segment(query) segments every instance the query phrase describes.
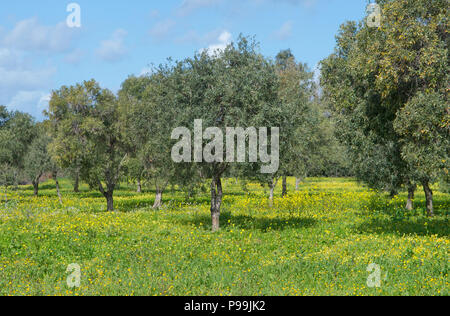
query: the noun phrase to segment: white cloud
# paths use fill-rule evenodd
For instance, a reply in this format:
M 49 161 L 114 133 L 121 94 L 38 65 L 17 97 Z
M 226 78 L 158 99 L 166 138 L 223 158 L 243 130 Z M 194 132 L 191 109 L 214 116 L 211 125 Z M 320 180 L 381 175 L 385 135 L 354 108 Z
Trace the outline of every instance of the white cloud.
M 42 112 L 48 108 L 48 104 L 50 100 L 50 94 L 47 92 L 36 90 L 38 91 L 20 91 L 13 97 L 11 101 L 7 106 L 10 110 L 15 110 L 29 113 L 39 120 L 43 118 Z
M 125 37 L 127 36 L 127 32 L 123 29 L 119 29 L 115 31 L 110 39 L 102 41 L 99 48 L 96 51 L 96 55 L 101 59 L 107 62 L 111 62 L 112 63 L 120 61 L 127 55 L 127 51 L 124 44 Z
M 41 112 L 48 109 L 48 106 L 51 99 L 51 94 L 49 93 L 44 93 L 46 94 L 42 94 L 39 100 L 38 105 L 38 109 L 42 111 Z
M 7 70 L 3 68 L 0 68 L 0 92 L 4 89 L 33 89 L 43 87 L 47 85 L 50 79 L 56 71 L 54 68 L 43 69 L 35 70 Z
M 232 35 L 229 31 L 225 30 L 219 36 L 216 43 L 212 44 L 207 48 L 200 51 L 206 51 L 208 54 L 213 55 L 219 54 L 226 49 L 227 46 L 231 43 L 232 39 Z
M 273 35 L 276 39 L 281 40 L 285 40 L 291 37 L 293 28 L 293 22 L 291 21 L 287 21 L 282 25 L 280 29 L 274 32 Z
M 13 110 L 18 110 L 29 113 L 40 119 L 42 118 L 42 111 L 46 106 L 44 95 L 46 91 L 50 90 L 52 79 L 56 72 L 56 68 L 52 66 L 42 66 L 38 68 L 33 66 L 29 59 L 26 58 L 27 54 L 23 52 L 11 49 L 0 47 L 0 104 L 4 105 Z
M 15 25 L 14 29 L 4 35 L 2 41 L 3 45 L 9 48 L 17 49 L 27 51 L 40 51 L 56 53 L 64 52 L 70 49 L 76 30 L 67 27 L 66 23 L 61 22 L 54 26 L 45 26 L 40 24 L 36 18 L 32 18 L 20 21 Z
M 13 28 L 9 30 L 0 27 L 0 104 L 5 105 L 12 110 L 17 110 L 29 113 L 39 119 L 43 118 L 42 111 L 48 107 L 49 95 L 57 69 L 51 62 L 51 58 L 56 54 L 68 53 L 72 48 L 73 41 L 77 30 L 68 28 L 65 22 L 50 26 L 40 24 L 37 18 L 32 18 L 17 22 Z M 65 56 L 70 60 L 75 61 L 75 50 Z
M 37 69 L 25 69 L 5 70 L 4 68 L 0 68 L 0 104 L 6 105 L 9 109 L 23 111 L 31 114 L 40 120 L 42 117 L 42 110 L 46 108 L 47 104 L 44 91 L 50 90 L 52 78 L 57 69 L 49 67 L 51 68 Z
M 153 73 L 153 68 L 149 67 L 144 67 L 141 71 L 139 75 L 140 76 L 145 76 L 149 75 Z

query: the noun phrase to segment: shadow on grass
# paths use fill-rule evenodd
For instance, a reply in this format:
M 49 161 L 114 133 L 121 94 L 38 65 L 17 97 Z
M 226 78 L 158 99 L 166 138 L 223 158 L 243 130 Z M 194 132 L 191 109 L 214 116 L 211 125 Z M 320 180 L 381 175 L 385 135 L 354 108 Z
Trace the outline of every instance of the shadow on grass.
M 282 231 L 286 229 L 291 229 L 308 228 L 314 226 L 317 222 L 316 220 L 309 218 L 285 218 L 279 217 L 271 219 L 267 218 L 258 218 L 246 215 L 242 215 L 234 216 L 230 213 L 221 213 L 220 226 L 223 229 L 232 228 L 247 230 L 259 230 L 263 232 L 266 232 L 270 230 L 275 231 Z M 206 215 L 194 215 L 193 218 L 177 220 L 180 224 L 188 226 L 201 226 L 205 228 L 205 230 L 211 230 L 211 217 Z
M 378 219 L 373 219 L 360 225 L 355 228 L 357 232 L 362 233 L 387 234 L 391 234 L 399 236 L 408 235 L 428 236 L 432 235 L 436 235 L 439 237 L 447 237 L 450 235 L 450 231 L 448 217 L 429 218 L 423 217 L 413 217 L 400 220 L 396 220 L 392 218 Z
M 410 211 L 405 209 L 406 201 L 406 197 L 402 198 L 404 199 L 391 200 L 385 195 L 374 195 L 366 202 L 360 207 L 364 208 L 371 211 L 367 214 L 374 212 L 375 213 L 385 214 L 391 216 L 398 216 L 400 212 L 404 217 L 415 216 L 421 216 L 426 215 L 426 204 L 425 197 L 416 198 L 414 201 L 414 210 Z M 436 196 L 433 198 L 434 212 L 436 216 L 449 216 L 448 199 L 446 196 Z
M 115 201 L 115 208 L 120 210 L 122 212 L 129 212 L 142 208 L 148 208 L 152 206 L 153 206 L 155 199 L 153 198 L 142 198 L 140 199 L 134 199 Z

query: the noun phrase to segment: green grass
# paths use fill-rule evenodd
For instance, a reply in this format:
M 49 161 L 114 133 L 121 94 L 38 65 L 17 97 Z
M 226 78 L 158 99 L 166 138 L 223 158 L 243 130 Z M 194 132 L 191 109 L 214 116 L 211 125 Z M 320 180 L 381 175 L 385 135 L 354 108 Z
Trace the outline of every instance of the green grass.
M 272 208 L 267 205 L 267 191 L 257 184 L 248 184 L 249 193 L 242 192 L 241 186 L 231 179 L 225 181 L 225 195 L 221 219 L 221 232 L 210 233 L 209 198 L 207 191 L 187 201 L 183 192 L 169 190 L 164 196 L 165 206 L 160 211 L 151 209 L 155 195 L 151 190 L 139 195 L 134 192 L 134 187 L 122 185 L 115 195 L 117 212 L 105 213 L 105 200 L 98 192 L 90 192 L 83 186 L 80 194 L 72 193 L 70 183 L 62 180 L 64 206 L 59 205 L 53 182 L 49 181 L 41 186 L 40 198 L 34 198 L 31 187 L 22 187 L 9 195 L 9 202 L 0 205 L 0 295 L 321 295 L 448 295 L 449 241 L 449 225 L 450 195 L 435 192 L 436 217 L 425 218 L 425 204 L 423 192 L 417 192 L 415 211 L 407 212 L 403 207 L 407 197 L 403 194 L 391 201 L 387 196 L 368 190 L 351 179 L 309 179 L 302 184 L 299 192 L 294 193 L 294 179 L 289 179 L 290 194 L 286 199 L 277 198 Z M 82 270 L 80 288 L 69 289 L 66 282 L 68 275 L 67 266 L 72 263 L 78 263 Z M 369 288 L 366 283 L 369 276 L 367 268 L 373 262 L 381 267 L 381 288 Z

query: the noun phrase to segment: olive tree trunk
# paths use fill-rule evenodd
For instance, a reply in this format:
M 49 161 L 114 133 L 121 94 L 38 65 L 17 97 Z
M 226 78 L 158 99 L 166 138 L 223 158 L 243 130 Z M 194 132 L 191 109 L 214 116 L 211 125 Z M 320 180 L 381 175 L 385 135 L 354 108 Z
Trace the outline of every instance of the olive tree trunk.
M 79 193 L 79 171 L 77 170 L 75 174 L 74 183 L 74 191 L 75 193 Z
M 422 183 L 426 198 L 426 204 L 427 214 L 429 217 L 433 217 L 434 216 L 433 201 L 433 193 L 430 187 L 429 181 L 427 180 L 423 180 Z
M 109 212 L 113 212 L 114 210 L 114 202 L 113 195 L 115 187 L 115 183 L 107 183 L 107 190 L 104 189 L 102 184 L 100 180 L 98 180 L 98 184 L 100 192 L 102 193 L 105 198 L 107 202 L 107 211 Z
M 269 203 L 271 207 L 273 205 L 274 195 L 274 191 L 278 182 L 279 178 L 272 178 L 269 182 L 270 193 L 269 198 Z
M 56 189 L 59 200 L 59 202 L 61 205 L 63 204 L 62 199 L 62 195 L 61 195 L 59 183 L 57 175 L 57 171 L 53 171 L 52 176 L 52 177 L 55 182 Z
M 212 226 L 212 230 L 213 232 L 217 232 L 220 228 L 220 213 L 223 196 L 223 192 L 221 180 L 220 176 L 219 176 L 212 178 L 211 187 L 211 210 Z
M 142 193 L 142 188 L 141 181 L 140 177 L 138 177 L 137 182 L 137 193 Z
M 42 175 L 43 174 L 39 174 L 33 181 L 32 179 L 32 182 L 34 190 L 34 196 L 37 197 L 39 193 L 39 187 L 40 179 Z
M 113 212 L 114 210 L 114 206 L 113 193 L 111 192 L 106 192 L 105 195 L 105 197 L 107 201 L 107 211 L 109 212 Z
M 283 176 L 282 183 L 282 195 L 283 199 L 287 194 L 288 192 L 287 185 L 287 176 Z
M 299 186 L 302 181 L 302 179 L 300 178 L 296 178 L 295 190 L 298 191 L 299 190 Z
M 155 209 L 161 208 L 162 204 L 162 198 L 163 192 L 161 190 L 157 190 L 155 198 L 155 201 L 153 207 Z
M 416 186 L 412 184 L 411 183 L 408 187 L 408 198 L 406 206 L 406 209 L 410 211 L 413 210 L 414 206 L 413 203 L 415 195 Z
M 5 203 L 9 202 L 8 201 L 7 190 L 8 187 L 5 183 L 4 188 Z
M 160 209 L 163 203 L 162 202 L 163 193 L 166 189 L 168 185 L 169 181 L 170 180 L 166 180 L 164 181 L 161 186 L 161 182 L 158 182 L 158 179 L 155 179 L 155 184 L 156 192 L 155 201 L 153 207 L 155 209 Z
M 34 181 L 33 180 L 34 195 L 36 197 L 38 196 L 39 192 L 39 183 Z

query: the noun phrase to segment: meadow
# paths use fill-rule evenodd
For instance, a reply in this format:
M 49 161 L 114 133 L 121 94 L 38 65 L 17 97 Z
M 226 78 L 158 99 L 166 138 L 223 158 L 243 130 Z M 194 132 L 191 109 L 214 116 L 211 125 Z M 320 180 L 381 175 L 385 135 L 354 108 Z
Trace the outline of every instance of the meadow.
M 231 295 L 236 296 L 283 295 L 449 295 L 449 225 L 450 195 L 441 193 L 434 187 L 436 217 L 425 217 L 425 197 L 420 189 L 417 193 L 414 211 L 405 211 L 406 195 L 401 194 L 393 199 L 364 187 L 352 179 L 311 178 L 302 183 L 298 191 L 294 190 L 295 180 L 290 178 L 288 198 L 281 198 L 281 187 L 277 188 L 275 202 L 269 207 L 267 190 L 255 183 L 248 184 L 246 193 L 235 179 L 226 179 L 224 186 L 225 194 L 221 218 L 221 231 L 212 234 L 208 192 L 200 192 L 196 197 L 187 199 L 184 193 L 173 187 L 165 193 L 163 209 L 153 210 L 154 191 L 150 190 L 138 195 L 134 186 L 122 184 L 115 194 L 116 212 L 107 212 L 104 197 L 82 185 L 80 194 L 73 193 L 69 180 L 62 180 L 63 206 L 59 203 L 52 180 L 41 185 L 40 196 L 35 199 L 31 185 L 8 192 L 8 201 L 0 204 L 0 295 Z M 79 288 L 69 288 L 66 281 L 68 276 L 67 268 L 72 262 L 81 266 L 81 284 Z M 371 263 L 380 266 L 381 287 L 369 287 L 367 281 L 372 272 L 366 271 Z

